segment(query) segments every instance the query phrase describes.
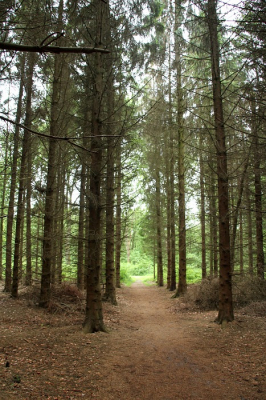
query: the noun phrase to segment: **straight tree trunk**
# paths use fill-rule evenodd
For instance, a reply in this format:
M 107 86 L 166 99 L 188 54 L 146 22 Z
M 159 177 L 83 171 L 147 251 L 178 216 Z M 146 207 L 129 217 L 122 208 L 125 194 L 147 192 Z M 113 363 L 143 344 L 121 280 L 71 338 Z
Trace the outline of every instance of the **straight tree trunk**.
M 30 134 L 28 138 L 29 142 L 29 150 L 27 156 L 27 178 L 26 187 L 27 191 L 26 198 L 26 281 L 25 279 L 26 286 L 30 286 L 32 283 L 32 222 L 31 224 L 32 218 L 31 202 L 32 192 L 32 152 L 33 138 Z M 35 54 L 30 54 L 29 57 L 28 81 L 28 88 L 26 108 L 26 118 L 25 125 L 31 129 L 32 122 L 32 106 L 31 101 L 32 93 L 28 93 L 33 90 L 33 74 L 35 62 Z
M 91 333 L 99 331 L 106 331 L 103 321 L 102 304 L 100 284 L 100 279 L 101 235 L 101 181 L 102 159 L 102 143 L 101 138 L 102 130 L 101 113 L 103 90 L 103 62 L 101 52 L 94 54 L 94 67 L 95 75 L 93 99 L 92 120 L 91 158 L 90 181 L 89 221 L 89 256 L 87 270 L 87 283 L 86 288 L 87 292 L 86 301 L 86 313 L 83 325 L 83 329 L 85 333 Z M 96 46 L 103 44 L 104 40 L 102 36 L 103 32 L 103 25 L 105 22 L 105 18 L 107 3 L 94 0 L 95 14 L 95 28 Z
M 163 286 L 163 263 L 162 250 L 161 219 L 161 195 L 160 191 L 161 186 L 160 179 L 160 172 L 158 167 L 158 163 L 157 162 L 155 167 L 156 173 L 156 215 L 157 237 L 157 282 L 158 286 Z M 159 158 L 160 157 L 156 157 L 156 162 Z
M 239 211 L 239 253 L 240 273 L 243 277 L 244 273 L 244 262 L 243 245 L 243 213 L 241 208 Z
M 183 295 L 187 291 L 186 272 L 186 218 L 185 195 L 185 153 L 184 130 L 184 122 L 183 115 L 184 111 L 183 100 L 183 94 L 181 76 L 182 71 L 181 64 L 181 39 L 175 34 L 175 58 L 177 77 L 177 118 L 178 140 L 178 178 L 179 200 L 178 204 L 179 218 L 179 277 L 177 290 L 175 296 Z M 181 26 L 182 4 L 182 0 L 175 0 L 175 33 L 179 30 Z
M 115 274 L 115 267 L 114 252 L 115 248 L 114 237 L 115 233 L 114 216 L 114 182 L 115 176 L 114 172 L 115 162 L 115 143 L 113 135 L 114 126 L 114 99 L 115 95 L 114 82 L 114 70 L 112 53 L 106 57 L 107 72 L 108 76 L 106 86 L 108 119 L 106 128 L 107 140 L 107 154 L 106 177 L 106 254 L 106 261 L 105 259 L 106 266 L 105 270 L 106 274 L 106 284 L 104 296 L 104 301 L 110 301 L 110 304 L 117 305 L 116 295 Z M 111 22 L 111 17 L 109 7 L 109 2 L 107 2 L 108 6 L 106 20 L 106 27 L 107 47 L 112 49 Z
M 221 83 L 219 59 L 218 26 L 218 21 L 216 11 L 216 0 L 208 0 L 208 22 L 211 46 L 211 60 L 212 74 L 213 96 L 216 141 L 217 161 L 218 187 L 219 223 L 219 248 L 220 264 L 219 287 L 219 311 L 216 321 L 220 324 L 234 320 L 232 295 L 232 291 L 230 249 L 229 207 L 228 188 L 227 156 L 226 147 L 225 133 L 221 87 Z
M 239 191 L 238 196 L 237 203 L 234 210 L 233 219 L 233 229 L 232 236 L 231 255 L 231 265 L 232 273 L 234 270 L 234 263 L 235 247 L 236 235 L 238 223 L 238 217 L 240 210 L 244 188 L 245 177 L 249 163 L 249 157 L 248 157 L 245 163 L 243 171 L 240 178 L 239 185 L 238 183 Z
M 58 141 L 54 137 L 59 136 L 59 124 L 61 85 L 62 62 L 64 62 L 62 54 L 54 55 L 54 73 L 52 89 L 51 108 L 50 131 L 50 135 L 48 153 L 48 167 L 46 181 L 46 195 L 45 200 L 44 223 L 43 246 L 42 265 L 41 288 L 39 306 L 46 308 L 49 306 L 51 293 L 51 272 L 54 259 L 53 248 L 53 234 L 55 210 L 55 190 L 57 171 L 56 169 L 58 153 L 57 149 L 58 145 Z M 63 1 L 60 0 L 58 16 L 58 30 L 62 32 L 63 5 Z
M 1 190 L 2 193 L 1 204 L 0 227 L 0 280 L 4 279 L 3 278 L 3 249 L 4 229 L 5 208 L 6 197 L 7 181 L 8 170 L 7 166 L 9 162 L 8 155 L 8 147 L 7 143 L 8 137 L 6 140 L 4 161 L 5 160 L 4 166 L 4 170 L 3 179 Z
M 84 227 L 85 209 L 85 197 L 86 175 L 86 165 L 84 161 L 84 155 L 82 158 L 82 163 L 80 181 L 80 192 L 79 212 L 78 235 L 78 249 L 77 272 L 77 287 L 82 291 L 84 287 L 84 241 L 85 237 L 84 233 L 85 233 Z
M 21 71 L 20 86 L 17 104 L 16 121 L 14 137 L 14 143 L 12 164 L 11 171 L 11 178 L 9 198 L 8 212 L 7 217 L 6 240 L 6 261 L 5 282 L 5 286 L 4 291 L 11 292 L 12 284 L 12 275 L 11 271 L 12 259 L 12 247 L 13 225 L 14 213 L 15 197 L 17 174 L 17 167 L 19 152 L 19 124 L 21 119 L 22 111 L 22 104 L 24 84 L 25 55 L 21 59 Z
M 121 234 L 122 226 L 121 222 L 122 210 L 121 206 L 122 200 L 122 181 L 121 148 L 121 139 L 119 139 L 116 148 L 116 167 L 117 171 L 116 188 L 116 230 L 115 259 L 116 287 L 119 288 L 121 287 L 120 278 L 120 267 L 121 251 L 122 239 Z
M 171 71 L 170 66 L 171 62 L 170 57 L 170 50 L 169 52 L 169 78 L 168 82 L 169 98 L 169 151 L 170 152 L 169 159 L 169 185 L 168 183 L 169 192 L 167 197 L 169 198 L 169 213 L 170 221 L 169 219 L 170 237 L 170 249 L 171 253 L 168 259 L 171 263 L 170 268 L 170 285 L 169 290 L 172 291 L 176 290 L 176 242 L 175 221 L 176 217 L 175 212 L 175 185 L 174 172 L 175 168 L 174 145 L 173 123 L 172 112 L 172 103 L 171 80 Z
M 202 148 L 202 134 L 200 137 L 200 210 L 201 232 L 201 242 L 202 274 L 202 279 L 206 279 L 207 275 L 206 256 L 206 222 L 205 201 L 205 188 L 204 175 L 205 175 L 203 159 L 201 150 Z
M 255 204 L 256 226 L 256 234 L 257 256 L 257 276 L 262 279 L 264 279 L 264 260 L 263 239 L 263 235 L 262 202 L 262 196 L 261 173 L 261 157 L 259 148 L 259 144 L 257 124 L 253 122 L 252 132 L 254 139 L 254 173 L 255 195 Z M 253 115 L 253 119 L 256 119 L 255 103 L 253 99 L 252 107 Z
M 12 297 L 17 297 L 18 295 L 19 278 L 20 260 L 21 251 L 22 228 L 24 211 L 24 207 L 25 191 L 27 187 L 27 181 L 31 179 L 31 177 L 27 176 L 28 168 L 28 158 L 31 150 L 30 147 L 30 135 L 31 135 L 27 129 L 24 129 L 24 134 L 22 146 L 22 152 L 20 169 L 19 186 L 17 209 L 16 226 L 15 240 L 14 257 L 13 270 L 12 293 L 11 291 Z M 26 82 L 26 109 L 25 124 L 24 124 L 27 128 L 31 128 L 31 122 L 32 114 L 31 110 L 32 104 L 33 82 L 34 60 L 34 55 L 28 56 L 27 84 Z M 28 248 L 29 242 L 27 242 L 27 256 L 29 251 L 31 256 L 31 249 Z M 27 231 L 30 237 L 32 233 Z M 28 194 L 30 197 L 31 193 Z
M 254 272 L 253 261 L 253 232 L 252 227 L 253 229 L 252 222 L 252 213 L 251 208 L 250 193 L 249 188 L 246 188 L 246 200 L 247 208 L 246 212 L 247 218 L 247 224 L 248 244 L 248 271 L 250 276 L 253 276 Z

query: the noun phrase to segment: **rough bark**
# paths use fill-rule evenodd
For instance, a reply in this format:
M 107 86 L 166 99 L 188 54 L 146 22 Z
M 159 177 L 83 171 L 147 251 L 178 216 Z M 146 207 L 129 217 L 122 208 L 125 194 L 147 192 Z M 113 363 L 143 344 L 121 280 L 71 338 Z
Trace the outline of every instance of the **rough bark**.
M 223 112 L 219 58 L 218 25 L 218 21 L 216 11 L 216 4 L 215 0 L 208 0 L 208 22 L 211 46 L 211 59 L 212 75 L 213 97 L 216 142 L 217 165 L 218 185 L 219 228 L 219 251 L 220 263 L 219 286 L 219 310 L 216 322 L 220 323 L 232 321 L 234 318 L 232 296 L 231 267 L 230 252 L 229 208 L 228 189 L 227 155 L 226 148 L 225 132 Z
M 162 250 L 161 219 L 161 195 L 160 190 L 161 192 L 160 172 L 158 167 L 158 163 L 157 162 L 155 167 L 156 173 L 156 221 L 157 233 L 156 237 L 157 241 L 157 282 L 158 286 L 163 286 L 163 263 Z M 157 156 L 156 159 L 157 161 Z
M 106 331 L 103 321 L 101 292 L 100 287 L 100 277 L 101 225 L 101 180 L 102 158 L 102 143 L 101 139 L 102 125 L 101 119 L 103 87 L 103 65 L 102 54 L 96 53 L 94 56 L 94 67 L 95 75 L 93 99 L 92 120 L 91 158 L 90 177 L 89 222 L 89 237 L 88 242 L 89 246 L 89 256 L 87 268 L 87 280 L 86 313 L 83 325 L 83 329 L 85 333 L 91 333 L 99 331 Z M 95 12 L 95 33 L 97 44 L 102 43 L 104 39 L 102 36 L 104 19 L 103 16 L 106 12 L 107 3 L 94 0 Z
M 61 76 L 63 59 L 61 55 L 56 55 L 54 58 L 54 72 L 52 88 L 51 108 L 50 127 L 50 137 L 48 152 L 48 167 L 46 181 L 46 192 L 45 201 L 44 222 L 43 247 L 42 265 L 41 290 L 39 304 L 40 307 L 48 307 L 50 302 L 51 288 L 51 274 L 53 259 L 53 228 L 55 212 L 55 200 L 56 179 L 57 173 L 56 169 L 58 152 L 57 153 L 58 142 L 56 138 L 59 134 L 59 111 L 61 84 Z M 58 25 L 59 31 L 62 26 L 63 2 L 64 1 L 60 0 L 59 6 Z
M 115 263 L 114 259 L 115 241 L 114 234 L 115 236 L 114 211 L 114 181 L 115 177 L 114 173 L 115 161 L 115 139 L 113 133 L 114 125 L 114 100 L 115 96 L 114 81 L 114 70 L 112 53 L 106 58 L 107 76 L 106 88 L 108 119 L 106 128 L 107 140 L 107 154 L 106 177 L 106 254 L 105 267 L 106 275 L 106 284 L 104 296 L 104 300 L 109 302 L 114 305 L 117 305 L 116 295 L 115 274 Z M 106 31 L 106 38 L 109 48 L 112 48 L 111 24 L 111 17 L 108 6 L 106 17 L 106 21 L 105 25 Z
M 14 143 L 12 164 L 11 171 L 11 178 L 9 198 L 8 212 L 7 217 L 6 240 L 6 261 L 5 282 L 5 286 L 4 290 L 7 292 L 11 292 L 12 282 L 11 266 L 12 264 L 12 246 L 13 226 L 14 212 L 15 196 L 17 175 L 17 171 L 19 143 L 19 124 L 21 119 L 22 109 L 22 103 L 24 83 L 24 79 L 25 57 L 21 58 L 21 76 L 19 93 L 17 103 L 16 121 L 14 137 Z
M 178 187 L 179 191 L 178 206 L 178 213 L 179 217 L 178 221 L 179 225 L 179 275 L 177 291 L 175 295 L 178 296 L 182 295 L 187 291 L 186 272 L 186 217 L 185 194 L 185 153 L 184 130 L 184 119 L 183 115 L 184 111 L 183 100 L 183 93 L 181 77 L 182 72 L 181 61 L 181 39 L 175 34 L 175 61 L 177 77 L 176 78 L 177 111 L 178 146 Z M 181 18 L 182 10 L 181 6 L 182 0 L 175 0 L 175 32 L 179 31 L 181 24 Z
M 249 188 L 246 188 L 246 200 L 247 208 L 246 206 L 247 224 L 248 246 L 248 271 L 250 276 L 253 276 L 254 272 L 253 253 L 253 233 L 252 214 L 251 208 L 250 193 Z
M 204 172 L 205 172 L 204 168 L 204 164 L 201 150 L 200 151 L 200 211 L 201 233 L 201 254 L 202 266 L 201 265 L 202 272 L 202 279 L 206 279 L 207 275 L 206 254 L 206 222 L 205 201 L 205 189 Z M 200 137 L 200 149 L 203 149 L 202 148 L 202 134 Z
M 258 137 L 256 134 L 255 153 L 254 171 L 255 189 L 255 203 L 256 225 L 256 234 L 257 256 L 257 277 L 264 279 L 264 261 L 263 238 L 263 230 L 262 207 L 262 191 L 261 180 L 260 161 L 260 157 L 258 149 Z
M 115 256 L 115 262 L 116 284 L 117 288 L 121 287 L 120 280 L 120 265 L 121 251 L 122 239 L 121 235 L 122 223 L 121 224 L 122 208 L 121 206 L 122 202 L 122 181 L 121 148 L 121 140 L 119 139 L 116 149 L 116 167 L 117 171 L 116 180 L 116 233 Z

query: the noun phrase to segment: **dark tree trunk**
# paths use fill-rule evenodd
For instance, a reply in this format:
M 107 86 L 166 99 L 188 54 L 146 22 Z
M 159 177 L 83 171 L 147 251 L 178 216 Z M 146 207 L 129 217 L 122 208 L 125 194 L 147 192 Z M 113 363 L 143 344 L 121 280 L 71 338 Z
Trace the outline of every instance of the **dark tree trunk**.
M 249 188 L 247 186 L 246 191 L 246 200 L 247 208 L 246 206 L 247 224 L 248 244 L 248 271 L 250 276 L 253 276 L 254 272 L 253 253 L 253 233 L 252 216 L 250 194 Z
M 219 311 L 216 321 L 221 324 L 225 321 L 228 322 L 234 320 L 232 296 L 231 268 L 230 251 L 229 209 L 228 186 L 227 158 L 225 134 L 221 88 L 220 68 L 219 61 L 218 26 L 218 21 L 216 11 L 216 0 L 208 0 L 208 21 L 211 46 L 211 59 L 212 73 L 213 95 L 214 113 L 216 140 L 217 162 L 218 186 L 219 225 L 219 248 L 220 264 L 219 287 Z
M 85 333 L 91 333 L 99 331 L 106 331 L 103 321 L 102 304 L 100 284 L 101 230 L 101 180 L 102 158 L 102 143 L 101 138 L 102 130 L 101 113 L 103 90 L 103 62 L 101 53 L 94 54 L 94 67 L 95 75 L 93 101 L 92 120 L 91 158 L 89 205 L 89 255 L 87 269 L 87 280 L 86 313 L 83 325 L 83 329 Z M 96 45 L 103 43 L 104 38 L 102 37 L 104 20 L 104 16 L 106 12 L 107 3 L 94 0 L 95 12 L 95 29 Z
M 183 116 L 184 112 L 183 99 L 183 93 L 181 76 L 182 72 L 181 61 L 181 38 L 175 33 L 175 60 L 177 77 L 176 85 L 177 105 L 177 118 L 178 140 L 178 187 L 179 191 L 178 212 L 179 217 L 178 221 L 179 225 L 179 277 L 177 290 L 175 296 L 183 295 L 187 291 L 186 270 L 186 216 L 185 193 L 185 153 L 184 130 L 184 121 Z M 182 0 L 175 0 L 175 32 L 179 30 L 181 25 L 182 11 Z
M 22 151 L 20 171 L 19 184 L 18 202 L 17 207 L 16 228 L 15 239 L 14 258 L 13 271 L 12 294 L 13 298 L 18 296 L 19 277 L 19 273 L 21 249 L 22 228 L 24 211 L 24 206 L 25 192 L 27 185 L 27 181 L 32 179 L 30 176 L 27 176 L 28 166 L 28 159 L 30 152 L 30 135 L 29 131 L 25 129 L 24 134 L 22 146 Z M 34 55 L 29 56 L 27 75 L 28 76 L 26 86 L 26 109 L 25 126 L 31 129 L 31 109 L 33 86 Z M 27 236 L 27 255 L 32 253 L 30 248 L 29 250 L 28 234 Z M 29 270 L 31 270 L 27 261 L 27 271 L 29 277 Z M 31 233 L 27 231 L 27 232 L 31 238 Z M 32 193 L 28 193 L 29 197 Z M 32 210 L 28 210 L 29 214 Z M 28 225 L 26 229 L 29 229 Z
M 108 118 L 106 130 L 107 138 L 107 154 L 106 177 L 106 261 L 106 285 L 105 289 L 104 300 L 109 301 L 114 305 L 117 305 L 116 295 L 115 274 L 115 268 L 114 253 L 115 247 L 114 237 L 115 233 L 114 216 L 114 182 L 115 174 L 114 176 L 115 156 L 115 143 L 113 135 L 114 129 L 114 98 L 115 98 L 113 62 L 112 52 L 106 59 L 107 71 L 106 91 L 107 97 L 107 104 Z M 106 18 L 106 25 L 107 47 L 112 48 L 111 25 L 111 17 L 108 6 Z
M 158 286 L 163 286 L 163 263 L 162 250 L 161 219 L 161 207 L 160 178 L 160 174 L 158 166 L 158 162 L 155 167 L 156 171 L 156 215 L 157 237 L 157 282 Z M 160 159 L 156 157 L 156 160 Z
M 202 136 L 200 136 L 200 210 L 201 232 L 201 250 L 202 268 L 201 266 L 202 272 L 202 279 L 206 279 L 207 275 L 206 256 L 206 222 L 205 201 L 205 193 L 204 170 L 204 166 L 202 154 Z
M 53 234 L 55 211 L 55 196 L 57 172 L 56 168 L 58 153 L 57 149 L 58 145 L 58 141 L 53 138 L 59 136 L 60 127 L 59 124 L 60 106 L 61 83 L 63 56 L 60 54 L 54 56 L 54 73 L 52 90 L 51 107 L 50 133 L 51 137 L 49 141 L 48 158 L 48 166 L 46 182 L 46 195 L 45 200 L 44 223 L 43 246 L 42 266 L 41 289 L 39 304 L 40 307 L 48 307 L 50 302 L 51 288 L 50 289 L 52 267 L 54 266 L 53 241 Z M 60 0 L 58 18 L 58 30 L 62 32 L 63 1 Z
M 116 287 L 119 288 L 121 287 L 120 280 L 120 268 L 121 248 L 122 243 L 121 232 L 122 227 L 121 224 L 121 220 L 122 210 L 121 206 L 122 200 L 122 179 L 121 156 L 121 140 L 119 139 L 116 149 L 116 166 L 117 170 L 116 189 L 116 236 L 115 259 Z
M 12 243 L 13 229 L 14 209 L 15 197 L 17 174 L 18 153 L 19 147 L 19 125 L 21 117 L 22 111 L 22 103 L 24 83 L 24 79 L 25 57 L 23 56 L 21 60 L 21 76 L 19 94 L 17 102 L 16 127 L 15 125 L 13 156 L 11 171 L 11 178 L 9 200 L 7 219 L 6 238 L 6 265 L 5 282 L 5 286 L 4 290 L 7 292 L 11 292 L 12 282 L 11 266 L 12 264 Z
M 86 174 L 86 166 L 84 161 L 84 157 L 82 157 L 82 163 L 80 181 L 80 194 L 79 211 L 78 234 L 78 248 L 77 271 L 77 286 L 81 291 L 84 287 L 84 246 L 85 232 L 84 228 L 85 206 L 85 196 Z
M 257 125 L 256 119 L 257 119 L 255 107 L 255 101 L 253 100 L 252 104 L 253 118 L 253 122 L 252 131 L 254 139 L 254 173 L 255 195 L 255 205 L 256 227 L 256 234 L 257 256 L 257 276 L 262 279 L 264 279 L 264 260 L 263 239 L 263 235 L 262 202 L 262 196 L 261 173 L 261 156 L 259 146 L 258 130 Z

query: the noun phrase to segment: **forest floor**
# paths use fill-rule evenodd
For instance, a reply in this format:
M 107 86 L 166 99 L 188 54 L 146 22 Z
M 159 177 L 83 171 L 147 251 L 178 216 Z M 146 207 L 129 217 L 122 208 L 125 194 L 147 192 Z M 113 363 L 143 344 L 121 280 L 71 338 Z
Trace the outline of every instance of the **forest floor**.
M 235 311 L 235 321 L 222 328 L 213 322 L 217 312 L 202 312 L 188 308 L 182 303 L 182 299 L 172 299 L 171 294 L 164 288 L 148 286 L 138 282 L 129 287 L 117 289 L 118 307 L 104 303 L 104 317 L 109 333 L 83 334 L 81 328 L 83 319 L 84 299 L 77 297 L 74 302 L 66 296 L 60 298 L 48 312 L 35 306 L 32 301 L 33 292 L 23 292 L 17 300 L 11 299 L 6 293 L 0 292 L 0 400 L 17 399 L 67 399 L 128 400 L 132 399 L 169 400 L 207 399 L 212 400 L 266 400 L 266 316 L 261 303 Z

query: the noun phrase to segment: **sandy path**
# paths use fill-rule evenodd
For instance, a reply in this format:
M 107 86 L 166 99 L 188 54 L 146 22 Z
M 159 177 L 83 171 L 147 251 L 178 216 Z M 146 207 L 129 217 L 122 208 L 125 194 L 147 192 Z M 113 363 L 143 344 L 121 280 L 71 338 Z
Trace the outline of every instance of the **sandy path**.
M 193 320 L 187 316 L 179 317 L 170 312 L 169 305 L 169 296 L 164 288 L 148 287 L 138 283 L 129 288 L 123 289 L 126 302 L 121 308 L 120 327 L 109 335 L 104 335 L 103 352 L 101 356 L 101 363 L 107 367 L 99 385 L 98 400 L 120 399 L 158 399 L 163 400 L 188 399 L 246 399 L 241 382 L 232 381 L 231 375 L 219 370 L 221 361 L 218 354 L 211 351 L 201 350 L 200 342 Z M 212 322 L 204 321 L 205 329 Z M 216 329 L 216 325 L 212 323 L 212 329 Z
M 137 283 L 128 288 L 117 289 L 118 303 L 117 308 L 104 302 L 104 316 L 106 325 L 110 330 L 109 334 L 101 332 L 85 335 L 81 329 L 83 315 L 80 311 L 80 302 L 66 304 L 66 312 L 60 312 L 63 299 L 58 296 L 59 308 L 55 308 L 53 313 L 33 306 L 28 307 L 27 296 L 17 300 L 12 299 L 5 293 L 0 293 L 0 400 L 77 400 L 81 399 L 90 400 L 192 400 L 266 400 L 266 323 L 265 316 L 253 317 L 242 312 L 238 314 L 236 320 L 225 329 L 213 323 L 217 312 L 206 312 L 202 313 L 187 309 L 183 312 L 185 305 L 179 300 L 171 298 L 171 293 L 164 288 Z M 20 382 L 14 381 L 14 377 L 20 376 Z M 6 360 L 11 364 L 6 367 Z

